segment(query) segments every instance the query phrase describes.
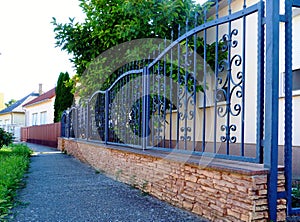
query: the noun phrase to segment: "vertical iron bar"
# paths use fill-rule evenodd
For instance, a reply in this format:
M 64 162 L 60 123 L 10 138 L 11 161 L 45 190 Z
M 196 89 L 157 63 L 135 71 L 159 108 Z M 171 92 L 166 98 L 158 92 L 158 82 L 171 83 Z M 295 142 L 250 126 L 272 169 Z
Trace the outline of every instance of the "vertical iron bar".
M 292 89 L 293 85 L 292 78 L 292 61 L 293 57 L 292 52 L 292 39 L 293 41 L 292 34 L 292 1 L 285 1 L 285 14 L 286 18 L 285 25 L 285 80 L 285 124 L 284 138 L 285 142 L 284 141 L 285 147 L 284 163 L 285 175 L 285 188 L 287 195 L 287 215 L 290 215 L 292 208 L 292 192 L 291 194 L 292 188 L 292 132 L 293 134 L 292 127 L 293 123 L 292 122 Z
M 121 139 L 124 143 L 128 144 L 128 142 L 126 138 L 126 135 L 130 132 L 131 128 L 128 129 L 125 127 L 127 119 L 126 111 L 128 111 L 127 107 L 123 104 L 128 104 L 127 97 L 125 91 L 127 87 L 125 80 L 127 78 L 125 77 L 119 80 L 119 82 L 113 87 L 117 90 L 116 96 L 114 99 L 115 106 L 114 106 L 117 110 L 116 117 L 117 123 L 115 127 L 114 125 L 114 134 L 117 138 L 117 141 L 114 141 L 118 143 L 120 142 L 118 139 Z
M 143 101 L 143 77 L 141 78 L 140 79 L 138 74 L 137 76 L 138 80 L 138 90 L 139 94 L 138 95 L 138 114 L 139 112 L 138 119 L 138 125 L 139 123 L 138 130 L 138 143 L 140 147 L 142 147 L 142 142 L 143 144 L 142 137 L 143 128 L 142 123 L 142 113 L 140 111 L 141 109 L 143 113 L 143 108 L 141 98 Z M 138 65 L 137 70 L 139 67 Z M 142 87 L 142 89 L 139 88 Z M 142 74 L 143 76 L 143 73 Z
M 264 164 L 270 171 L 268 177 L 268 198 L 269 216 L 269 220 L 276 221 L 277 217 L 277 194 L 278 168 L 278 106 L 279 86 L 279 77 L 278 79 L 279 71 L 279 9 L 279 0 L 267 0 L 266 3 L 266 89 L 268 89 L 266 92 L 266 107 L 265 136 Z
M 128 103 L 128 100 L 133 100 L 133 104 L 134 104 L 136 96 L 135 90 L 135 86 L 134 81 L 135 81 L 134 74 L 130 74 L 132 75 L 128 75 L 129 79 L 127 83 L 131 85 L 130 90 L 131 88 L 130 97 L 125 99 L 127 100 Z M 136 133 L 134 132 L 130 142 L 133 146 L 136 145 L 136 139 L 135 134 Z M 131 66 L 128 71 L 130 70 L 130 68 L 134 66 L 133 62 L 132 61 Z M 135 127 L 134 126 L 134 131 L 135 131 Z
M 65 127 L 66 130 L 65 131 L 66 135 L 64 135 L 68 138 L 69 138 L 70 126 L 69 121 L 70 123 L 69 116 L 69 108 L 66 113 L 66 129 Z
M 256 150 L 256 156 L 257 160 L 260 164 L 264 162 L 263 157 L 263 147 L 264 125 L 264 97 L 265 93 L 264 89 L 265 85 L 264 71 L 265 59 L 265 31 L 263 21 L 265 9 L 264 8 L 264 4 L 265 4 L 263 0 L 261 0 L 260 3 L 258 13 L 258 49 L 257 54 L 258 58 L 257 85 L 257 121 Z
M 195 151 L 196 149 L 196 103 L 197 105 L 196 97 L 197 93 L 196 88 L 196 82 L 197 64 L 197 35 L 195 32 L 194 37 L 194 47 L 193 52 L 194 57 L 193 59 L 194 64 L 193 79 L 194 77 L 193 84 L 193 90 L 192 88 L 194 94 L 193 95 L 194 104 L 193 105 L 193 112 L 194 114 L 192 131 L 193 131 L 192 141 L 193 139 L 192 150 Z M 197 19 L 198 17 L 196 12 L 195 16 L 195 20 L 194 27 L 197 27 Z
M 75 138 L 78 138 L 79 136 L 79 132 L 78 134 L 79 130 L 79 126 L 78 115 L 78 109 L 79 108 L 75 107 L 75 112 L 76 126 L 76 133 Z
M 150 115 L 153 115 L 150 112 L 151 108 L 150 105 L 151 107 L 150 101 L 151 103 L 150 85 L 150 80 L 149 69 L 147 65 L 145 72 L 146 70 L 146 78 L 147 76 L 146 83 L 146 105 L 145 110 L 146 108 L 145 115 L 146 115 L 145 119 L 146 119 L 145 125 L 146 139 L 145 138 L 146 147 L 145 147 L 146 149 L 149 144 L 150 128 L 149 124 L 150 122 Z
M 206 48 L 207 42 L 207 29 L 204 29 L 204 59 L 203 57 L 204 63 L 203 75 L 204 81 L 203 79 L 204 84 L 203 89 L 204 94 L 203 97 L 203 124 L 202 129 L 203 127 L 202 140 L 202 152 L 205 152 L 206 145 L 206 103 L 207 97 L 206 93 L 207 77 L 207 46 Z M 207 8 L 205 8 L 204 15 L 204 23 L 208 22 L 207 21 Z
M 184 88 L 185 92 L 184 105 L 184 149 L 187 150 L 188 132 L 187 128 L 188 128 L 187 122 L 188 120 L 188 74 L 188 66 L 189 60 L 188 62 L 189 52 L 188 42 L 189 40 L 187 36 L 185 39 L 186 42 L 185 43 L 186 48 L 185 57 L 185 71 L 184 82 L 185 86 Z M 188 31 L 188 20 L 186 20 L 186 34 Z
M 180 77 L 181 79 L 180 72 L 181 65 L 180 62 L 180 43 L 178 43 L 177 48 L 178 65 L 177 66 L 178 69 L 177 76 L 178 81 L 177 86 L 178 90 L 177 88 L 177 126 L 176 131 L 177 135 L 176 140 L 176 148 L 179 149 L 179 142 L 180 124 L 180 94 L 181 82 Z M 180 36 L 180 26 L 179 24 L 178 31 L 178 39 Z
M 173 101 L 172 95 L 173 89 L 173 76 L 172 78 L 173 74 L 173 48 L 171 48 L 170 55 L 170 95 L 169 93 L 170 99 L 170 104 L 171 102 L 170 109 L 170 120 L 169 118 L 170 124 L 170 133 L 169 137 L 170 139 L 169 144 L 169 148 L 173 147 L 172 146 L 172 128 L 173 126 L 172 121 L 172 117 L 173 111 L 172 113 Z M 171 42 L 173 42 L 173 31 L 172 29 L 171 38 Z
M 69 132 L 68 134 L 69 130 L 69 107 L 66 111 L 66 124 L 65 133 L 67 138 L 69 138 Z
M 148 111 L 147 96 L 148 98 L 147 90 L 148 92 L 147 87 L 148 89 L 147 82 L 148 76 L 147 69 L 148 71 L 147 67 L 144 67 L 143 70 L 142 78 L 143 82 L 143 86 L 142 103 L 143 101 L 142 110 L 142 117 L 143 135 L 142 146 L 143 150 L 145 150 L 147 146 L 147 142 L 146 138 L 148 137 L 147 131 L 148 127 L 147 125 L 148 121 L 147 116 Z
M 128 109 L 127 104 L 128 106 L 128 99 L 131 98 L 130 91 L 130 76 L 125 76 L 123 79 L 123 84 L 126 85 L 128 84 L 128 86 L 124 88 L 122 88 L 123 91 L 125 96 L 124 96 L 123 100 L 123 104 L 126 104 L 123 107 L 124 113 L 126 113 Z M 129 144 L 131 141 L 131 135 L 133 134 L 128 133 L 125 126 L 124 125 L 125 132 L 124 132 L 126 136 L 126 142 Z
M 230 124 L 231 100 L 230 94 L 231 92 L 231 77 L 232 73 L 231 66 L 231 45 L 232 41 L 231 30 L 232 26 L 231 21 L 229 21 L 228 28 L 228 40 L 230 41 L 229 46 L 227 42 L 228 52 L 227 63 L 228 61 L 227 70 L 227 79 L 226 106 L 226 110 L 227 114 L 226 119 L 226 126 L 227 124 L 226 131 L 226 154 L 229 155 L 230 151 L 230 134 L 231 128 Z M 228 0 L 228 14 L 231 15 L 231 0 Z
M 107 89 L 105 92 L 105 144 L 107 144 L 109 139 L 109 101 L 110 103 L 109 98 L 109 92 Z
M 88 99 L 87 103 L 86 112 L 86 139 L 89 140 L 90 134 L 90 125 L 91 125 L 89 121 L 90 121 L 89 115 L 90 111 L 90 109 L 89 105 L 90 101 Z
M 218 60 L 218 43 L 219 27 L 217 24 L 216 29 L 216 36 L 215 43 L 216 41 L 215 50 L 215 84 L 214 101 L 215 105 L 214 103 L 214 153 L 216 153 L 216 147 L 217 143 L 216 139 L 217 135 L 217 99 L 218 81 L 218 65 L 219 67 Z M 219 4 L 217 0 L 216 2 L 216 19 L 220 18 L 219 17 L 218 12 L 219 14 Z
M 161 146 L 160 140 L 161 132 L 161 126 L 162 128 L 161 124 L 160 119 L 161 121 L 161 97 L 160 93 L 161 87 L 161 75 L 160 68 L 161 70 L 160 61 L 159 59 L 158 64 L 158 87 L 157 91 L 158 95 L 158 104 L 157 106 L 158 110 L 157 125 L 158 123 L 157 129 L 157 133 L 156 144 L 160 144 L 158 145 Z M 160 51 L 159 49 L 159 53 L 160 55 Z M 160 49 L 160 46 L 159 47 Z
M 246 72 L 245 68 L 246 54 L 246 16 L 243 16 L 243 31 L 242 42 L 243 40 L 242 47 L 243 47 L 242 52 L 242 104 L 241 123 L 241 140 L 240 155 L 242 156 L 246 155 L 244 153 L 244 148 L 245 128 L 244 130 L 245 124 L 245 78 Z M 243 9 L 244 11 L 246 8 L 246 0 L 244 0 Z
M 129 97 L 130 99 L 132 95 L 131 93 L 130 80 L 130 75 L 127 75 L 124 79 L 124 84 L 129 85 L 129 87 L 126 87 L 125 94 L 126 96 L 124 101 L 126 104 L 127 107 L 127 101 Z M 131 134 L 127 132 L 125 132 L 126 134 L 126 136 L 128 144 L 132 143 L 132 134 Z M 125 110 L 129 108 L 128 107 L 125 108 Z
M 150 68 L 152 68 L 152 90 L 151 92 L 153 96 L 152 95 L 151 101 L 152 99 L 151 109 L 153 110 L 152 113 L 153 117 L 152 115 L 152 130 L 151 128 L 152 136 L 152 146 L 156 145 L 155 144 L 154 139 L 155 141 L 155 129 L 154 127 L 155 123 L 155 119 L 154 115 L 155 113 L 154 111 L 156 107 L 155 106 L 155 91 L 154 93 L 155 85 L 155 65 L 154 65 Z
M 167 81 L 166 76 L 166 55 L 165 53 L 164 58 L 163 70 L 164 82 L 163 87 L 164 91 L 163 108 L 164 112 L 163 110 L 163 119 L 164 123 L 163 128 L 164 126 L 163 131 L 163 145 L 164 149 L 166 146 L 165 141 L 166 143 L 166 109 L 167 111 L 166 106 L 166 85 Z M 164 40 L 164 50 L 166 47 L 166 37 Z

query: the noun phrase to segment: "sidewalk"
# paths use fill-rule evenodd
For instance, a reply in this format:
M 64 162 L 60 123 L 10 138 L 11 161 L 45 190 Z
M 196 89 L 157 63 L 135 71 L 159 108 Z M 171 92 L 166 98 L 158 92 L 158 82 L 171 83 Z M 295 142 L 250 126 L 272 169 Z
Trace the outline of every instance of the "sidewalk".
M 188 212 L 172 206 L 148 195 L 143 195 L 140 190 L 134 189 L 127 185 L 111 179 L 102 174 L 97 174 L 94 169 L 72 157 L 61 153 L 55 149 L 34 144 L 28 144 L 38 155 L 31 157 L 31 164 L 26 180 L 27 186 L 18 192 L 17 200 L 23 203 L 13 209 L 13 221 L 25 222 L 26 221 L 51 222 L 69 222 L 74 221 L 79 222 L 83 221 L 124 222 L 174 221 L 178 222 L 191 221 L 189 222 L 207 221 Z

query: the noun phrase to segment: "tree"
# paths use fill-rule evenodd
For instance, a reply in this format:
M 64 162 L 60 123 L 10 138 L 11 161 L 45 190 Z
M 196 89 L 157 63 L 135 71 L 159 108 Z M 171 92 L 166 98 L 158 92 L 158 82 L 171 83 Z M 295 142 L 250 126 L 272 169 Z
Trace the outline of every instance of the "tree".
M 61 116 L 64 110 L 65 110 L 71 106 L 73 102 L 74 97 L 72 93 L 71 94 L 72 87 L 66 84 L 70 79 L 68 72 L 65 73 L 61 72 L 59 76 L 57 81 L 56 92 L 56 96 L 54 104 L 54 122 L 58 122 L 61 120 Z
M 163 0 L 109 0 L 92 0 L 88 1 L 84 0 L 80 0 L 80 6 L 86 15 L 86 20 L 82 23 L 75 22 L 75 18 L 70 18 L 70 22 L 65 24 L 59 23 L 54 17 L 52 22 L 55 28 L 54 29 L 56 42 L 56 46 L 73 55 L 71 60 L 74 65 L 77 75 L 72 79 L 78 81 L 84 72 L 95 59 L 99 55 L 112 47 L 131 40 L 146 38 L 164 38 L 169 39 L 176 38 L 186 31 L 186 21 L 189 20 L 189 26 L 193 27 L 195 22 L 195 14 L 199 12 L 198 20 L 198 24 L 203 23 L 203 14 L 204 8 L 197 4 L 192 0 Z M 90 82 L 96 82 L 91 78 Z M 109 78 L 108 82 L 112 82 Z M 182 27 L 180 31 L 179 27 Z
M 75 18 L 70 18 L 70 22 L 65 24 L 59 23 L 54 17 L 52 23 L 54 26 L 56 45 L 73 56 L 71 60 L 73 63 L 77 74 L 70 83 L 78 86 L 79 94 L 81 98 L 87 99 L 97 90 L 106 90 L 125 70 L 129 71 L 131 68 L 142 67 L 150 61 L 146 61 L 149 55 L 143 56 L 135 56 L 141 51 L 149 51 L 157 50 L 157 46 L 154 39 L 167 39 L 173 41 L 190 29 L 204 22 L 204 14 L 215 1 L 208 1 L 208 3 L 202 6 L 195 4 L 193 0 L 88 0 L 80 0 L 80 5 L 86 15 L 86 20 L 82 23 L 75 22 Z M 103 138 L 104 104 L 99 93 L 95 103 L 95 111 L 96 125 L 99 126 L 99 135 Z M 136 116 L 141 116 L 141 100 L 138 100 L 130 112 L 131 118 L 135 120 L 130 123 L 130 126 L 137 136 L 141 134 L 141 123 Z M 171 63 L 167 60 L 166 75 L 178 83 L 183 85 L 186 72 L 185 68 L 181 66 L 176 67 L 172 67 L 173 72 L 168 71 Z M 215 63 L 215 51 L 216 42 L 210 45 L 206 45 L 207 53 L 207 61 L 214 71 Z M 188 90 L 203 91 L 204 86 L 199 82 L 194 89 L 193 75 L 188 76 Z M 197 54 L 203 56 L 204 52 L 204 40 L 199 34 L 196 41 Z M 140 45 L 136 48 L 133 42 L 137 41 L 143 39 L 153 39 L 153 44 Z M 130 42 L 133 44 L 129 51 L 122 49 L 122 44 Z M 226 57 L 227 53 L 221 53 L 222 44 L 219 44 L 219 61 Z M 194 49 L 195 42 L 191 39 L 187 39 L 187 43 L 190 48 Z M 153 94 L 151 101 L 157 103 L 161 98 Z M 117 57 L 115 53 L 108 54 L 114 48 L 120 52 Z M 172 101 L 166 101 L 164 105 L 173 107 Z M 130 62 L 121 66 L 118 64 L 122 64 L 119 60 Z M 150 116 L 156 111 L 151 110 Z M 176 58 L 173 58 L 173 62 L 176 63 Z M 184 41 L 179 44 L 185 45 Z M 76 84 L 77 80 L 81 84 Z M 200 70 L 196 73 L 201 74 Z M 144 47 L 142 50 L 138 47 Z M 202 69 L 200 66 L 196 69 Z
M 9 102 L 5 103 L 6 108 L 7 107 L 10 107 L 12 105 L 16 102 L 18 101 L 14 99 L 11 99 Z

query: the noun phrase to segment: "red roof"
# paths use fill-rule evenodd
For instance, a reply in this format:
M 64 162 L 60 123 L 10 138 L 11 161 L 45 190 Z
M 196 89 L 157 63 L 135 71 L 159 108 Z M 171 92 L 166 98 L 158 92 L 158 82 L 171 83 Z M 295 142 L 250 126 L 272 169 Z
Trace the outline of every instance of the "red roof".
M 23 105 L 23 107 L 37 103 L 53 98 L 55 96 L 56 96 L 55 90 L 56 88 L 55 86 L 54 88 L 46 92 L 34 99 L 27 103 Z

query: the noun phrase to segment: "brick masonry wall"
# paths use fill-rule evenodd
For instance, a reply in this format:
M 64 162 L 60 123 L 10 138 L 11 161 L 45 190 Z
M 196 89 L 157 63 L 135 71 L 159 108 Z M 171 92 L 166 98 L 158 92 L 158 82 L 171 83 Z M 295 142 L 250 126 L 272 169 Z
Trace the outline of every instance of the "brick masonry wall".
M 186 209 L 194 213 L 202 216 L 212 221 L 268 221 L 267 190 L 267 176 L 265 170 L 255 170 L 251 171 L 235 170 L 225 165 L 221 167 L 207 166 L 203 167 L 190 161 L 186 161 L 146 154 L 118 148 L 116 149 L 102 145 L 73 140 L 64 139 L 60 138 L 58 142 L 58 148 L 77 158 L 113 178 L 136 187 L 160 199 L 178 207 Z M 285 221 L 286 216 L 285 211 L 285 200 L 278 200 L 278 221 Z M 278 190 L 284 190 L 284 175 L 279 173 Z

